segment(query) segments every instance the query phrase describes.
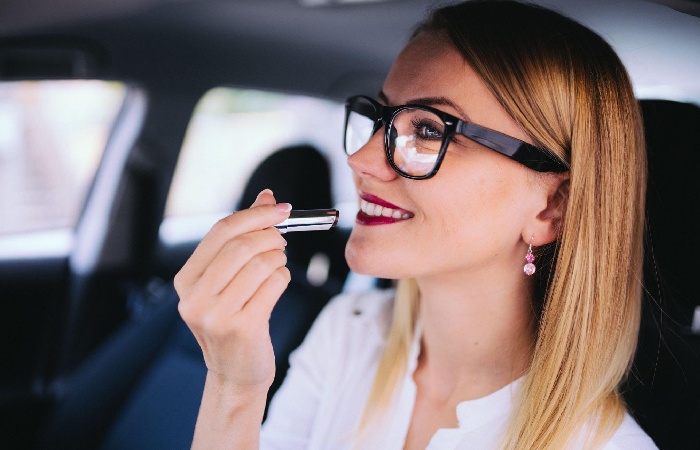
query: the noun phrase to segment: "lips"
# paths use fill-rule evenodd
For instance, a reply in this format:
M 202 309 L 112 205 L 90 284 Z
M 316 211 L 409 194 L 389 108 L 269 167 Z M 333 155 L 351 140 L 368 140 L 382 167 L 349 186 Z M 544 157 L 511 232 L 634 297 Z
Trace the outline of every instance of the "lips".
M 397 223 L 409 219 L 413 217 L 413 213 L 397 206 L 385 200 L 373 195 L 362 192 L 360 194 L 361 201 L 360 204 L 360 210 L 357 215 L 356 222 L 361 225 L 379 225 Z

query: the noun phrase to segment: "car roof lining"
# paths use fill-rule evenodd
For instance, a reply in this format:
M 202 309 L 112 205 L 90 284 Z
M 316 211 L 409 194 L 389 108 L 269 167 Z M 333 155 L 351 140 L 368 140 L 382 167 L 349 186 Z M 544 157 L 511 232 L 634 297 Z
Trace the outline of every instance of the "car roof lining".
M 98 76 L 133 81 L 146 86 L 203 89 L 216 85 L 253 85 L 340 99 L 352 93 L 374 94 L 381 82 L 390 62 L 405 43 L 420 18 L 436 0 L 412 0 L 305 8 L 296 0 L 127 0 L 119 2 L 87 2 L 83 0 L 8 0 L 0 8 L 0 41 L 13 36 L 80 36 L 105 49 L 110 59 Z M 696 81 L 700 68 L 700 53 L 688 47 L 700 41 L 700 19 L 665 6 L 640 0 L 618 0 L 611 2 L 596 0 L 549 0 L 547 4 L 594 28 L 614 45 L 631 73 L 640 97 L 656 97 L 700 103 L 700 89 Z

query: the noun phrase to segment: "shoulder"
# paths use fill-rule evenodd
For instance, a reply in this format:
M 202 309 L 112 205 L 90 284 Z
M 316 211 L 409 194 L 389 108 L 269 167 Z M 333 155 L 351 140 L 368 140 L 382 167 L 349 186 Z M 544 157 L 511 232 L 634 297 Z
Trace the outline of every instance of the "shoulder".
M 332 299 L 319 315 L 314 327 L 334 330 L 336 332 L 342 330 L 350 331 L 355 328 L 362 328 L 365 332 L 375 331 L 383 337 L 388 330 L 393 311 L 393 301 L 395 292 L 392 288 L 387 290 L 372 290 L 368 292 L 340 294 Z
M 300 349 L 311 349 L 327 356 L 331 353 L 346 352 L 345 355 L 351 355 L 358 351 L 362 353 L 383 344 L 389 328 L 393 311 L 394 290 L 373 290 L 365 292 L 341 294 L 333 298 L 323 309 L 311 328 Z
M 272 401 L 261 439 L 261 448 L 329 448 L 328 439 L 346 439 L 356 427 L 372 383 L 376 365 L 390 322 L 394 295 L 393 291 L 374 291 L 362 293 L 342 294 L 333 298 L 320 313 L 301 346 L 290 355 L 290 368 L 284 382 Z
M 395 289 L 374 289 L 366 291 L 340 294 L 331 300 L 326 309 L 332 314 L 337 314 L 345 316 L 351 315 L 360 319 L 361 321 L 382 323 L 391 318 L 391 309 L 395 295 Z
M 659 450 L 653 441 L 642 429 L 629 414 L 625 414 L 624 420 L 619 428 L 607 444 L 603 448 L 603 450 Z

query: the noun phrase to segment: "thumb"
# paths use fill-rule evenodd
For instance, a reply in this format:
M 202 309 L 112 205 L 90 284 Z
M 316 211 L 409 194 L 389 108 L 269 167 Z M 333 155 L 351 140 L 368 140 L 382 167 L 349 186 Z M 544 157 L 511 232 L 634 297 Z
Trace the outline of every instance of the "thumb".
M 264 205 L 272 205 L 277 204 L 273 193 L 270 189 L 265 189 L 260 192 L 251 207 L 259 206 Z

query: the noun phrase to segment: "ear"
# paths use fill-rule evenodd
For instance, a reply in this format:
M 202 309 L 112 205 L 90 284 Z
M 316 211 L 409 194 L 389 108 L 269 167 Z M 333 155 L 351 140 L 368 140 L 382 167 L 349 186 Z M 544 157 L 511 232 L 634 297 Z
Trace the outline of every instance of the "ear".
M 547 174 L 542 181 L 542 200 L 535 209 L 531 222 L 523 229 L 523 240 L 529 244 L 531 240 L 533 246 L 541 246 L 555 241 L 560 236 L 569 195 L 570 179 L 569 172 L 558 174 Z

